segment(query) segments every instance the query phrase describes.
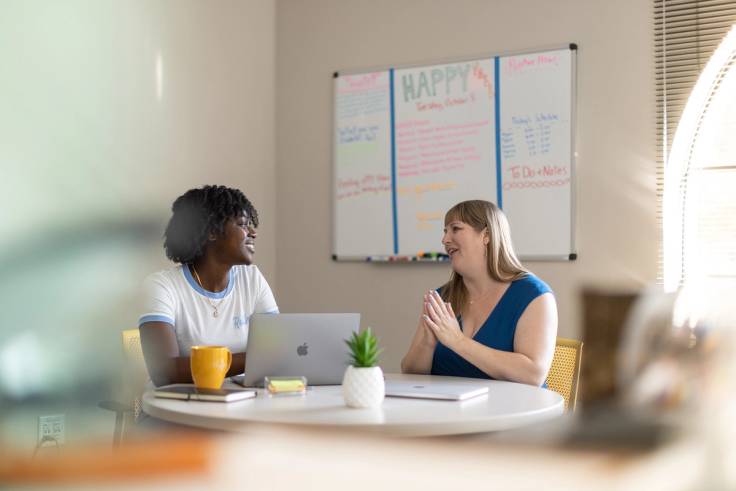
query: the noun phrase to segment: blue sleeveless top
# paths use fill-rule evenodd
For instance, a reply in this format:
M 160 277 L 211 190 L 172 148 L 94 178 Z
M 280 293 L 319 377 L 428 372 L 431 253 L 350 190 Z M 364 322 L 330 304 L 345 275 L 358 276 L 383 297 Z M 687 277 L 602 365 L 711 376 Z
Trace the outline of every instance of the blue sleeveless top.
M 532 274 L 527 275 L 512 282 L 486 320 L 473 337 L 474 340 L 488 347 L 503 351 L 512 352 L 517 322 L 530 302 L 542 294 L 552 292 L 548 285 Z M 488 375 L 442 344 L 438 342 L 434 352 L 431 371 L 431 375 L 440 375 L 491 379 Z M 459 324 L 462 330 L 462 319 L 458 317 Z

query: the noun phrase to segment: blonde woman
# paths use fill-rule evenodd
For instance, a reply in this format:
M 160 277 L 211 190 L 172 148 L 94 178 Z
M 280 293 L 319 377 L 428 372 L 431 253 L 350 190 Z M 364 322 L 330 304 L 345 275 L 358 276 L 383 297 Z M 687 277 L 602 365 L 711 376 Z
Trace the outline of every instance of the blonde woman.
M 544 383 L 553 355 L 557 330 L 557 312 L 555 299 L 551 290 L 546 284 L 523 267 L 513 251 L 508 223 L 504 214 L 495 204 L 486 201 L 475 200 L 458 203 L 446 213 L 442 243 L 450 258 L 453 272 L 449 281 L 438 290 L 425 293 L 422 314 L 411 345 L 401 364 L 402 372 L 409 373 L 500 379 L 540 386 Z

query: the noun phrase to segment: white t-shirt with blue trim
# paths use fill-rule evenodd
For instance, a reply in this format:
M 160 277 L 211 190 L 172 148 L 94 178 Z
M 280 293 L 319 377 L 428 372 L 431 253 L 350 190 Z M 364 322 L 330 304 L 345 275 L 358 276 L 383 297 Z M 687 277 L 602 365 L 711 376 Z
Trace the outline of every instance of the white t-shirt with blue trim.
M 149 275 L 144 282 L 145 296 L 145 314 L 139 318 L 139 326 L 147 322 L 163 322 L 173 325 L 181 356 L 189 356 L 192 346 L 201 345 L 215 345 L 228 347 L 233 353 L 245 351 L 247 346 L 249 320 L 253 313 L 279 313 L 278 308 L 271 290 L 265 278 L 255 265 L 239 265 L 231 267 L 227 289 L 220 292 L 211 292 L 201 288 L 186 265 L 180 265 L 173 268 Z M 211 304 L 217 305 L 218 317 L 213 316 L 214 309 Z

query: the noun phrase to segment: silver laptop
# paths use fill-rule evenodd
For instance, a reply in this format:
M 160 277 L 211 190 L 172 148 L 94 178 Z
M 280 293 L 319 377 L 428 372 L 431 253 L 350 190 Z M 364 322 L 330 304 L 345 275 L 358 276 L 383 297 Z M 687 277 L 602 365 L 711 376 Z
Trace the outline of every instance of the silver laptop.
M 262 386 L 264 376 L 305 376 L 309 385 L 339 385 L 349 362 L 349 350 L 344 341 L 359 330 L 360 314 L 354 313 L 320 314 L 255 314 L 250 319 L 244 378 L 242 384 L 246 386 Z
M 488 386 L 464 383 L 460 383 L 433 381 L 420 382 L 398 381 L 386 381 L 385 395 L 389 397 L 397 397 L 448 400 L 463 400 L 487 394 L 489 390 Z

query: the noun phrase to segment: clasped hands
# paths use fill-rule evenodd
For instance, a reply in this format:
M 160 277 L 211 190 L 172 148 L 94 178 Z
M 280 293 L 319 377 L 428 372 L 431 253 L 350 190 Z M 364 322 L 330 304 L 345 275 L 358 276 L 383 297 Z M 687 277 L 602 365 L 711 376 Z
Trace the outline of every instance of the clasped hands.
M 435 337 L 442 344 L 455 351 L 459 344 L 467 340 L 462 332 L 454 312 L 450 303 L 444 302 L 438 292 L 432 291 L 424 294 L 424 303 L 422 321 L 424 325 Z

